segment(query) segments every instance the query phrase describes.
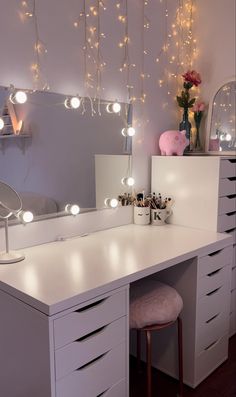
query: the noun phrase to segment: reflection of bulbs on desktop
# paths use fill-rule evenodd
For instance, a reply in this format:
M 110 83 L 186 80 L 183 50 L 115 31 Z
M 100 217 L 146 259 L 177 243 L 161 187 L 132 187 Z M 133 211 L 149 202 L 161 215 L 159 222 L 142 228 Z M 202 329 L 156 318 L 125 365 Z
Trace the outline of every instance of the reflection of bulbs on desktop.
M 136 131 L 135 130 L 132 126 L 127 127 L 123 128 L 121 132 L 123 136 L 127 137 L 127 136 L 131 137 L 134 136 Z
M 18 217 L 21 221 L 21 222 L 25 223 L 29 223 L 33 221 L 34 217 L 33 213 L 30 211 L 23 211 L 23 210 L 19 212 L 17 216 L 18 216 Z
M 72 98 L 67 98 L 64 103 L 65 107 L 68 109 L 78 109 L 80 106 L 81 100 L 77 97 L 70 97 Z
M 80 210 L 80 207 L 76 204 L 68 204 L 65 206 L 65 210 L 67 213 L 71 213 L 70 214 L 75 216 L 75 215 L 79 214 Z
M 115 198 L 106 198 L 104 201 L 105 205 L 108 207 L 112 208 L 116 208 L 118 205 L 118 200 Z
M 135 181 L 133 177 L 125 177 L 127 178 L 122 178 L 121 182 L 123 182 L 121 183 L 130 187 L 134 185 Z
M 4 122 L 2 118 L 0 118 L 0 129 L 1 131 L 4 127 Z
M 115 103 L 109 103 L 106 107 L 107 112 L 110 113 L 119 113 L 121 109 L 121 105 L 117 102 L 113 102 Z
M 16 91 L 16 92 L 11 94 L 10 97 L 10 101 L 14 104 L 24 104 L 27 100 L 27 96 L 25 92 L 23 91 Z

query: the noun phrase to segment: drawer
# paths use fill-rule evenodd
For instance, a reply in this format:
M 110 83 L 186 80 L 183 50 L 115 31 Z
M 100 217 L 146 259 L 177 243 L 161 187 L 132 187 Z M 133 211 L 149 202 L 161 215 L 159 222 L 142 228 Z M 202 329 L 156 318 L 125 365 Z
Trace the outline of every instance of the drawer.
M 56 393 L 57 397 L 97 397 L 126 377 L 126 366 L 127 360 L 126 355 L 127 353 L 125 344 L 121 344 L 90 363 L 78 369 L 69 375 L 56 382 Z
M 230 289 L 229 285 L 225 285 L 214 290 L 209 294 L 202 297 L 197 301 L 197 328 L 203 324 L 211 318 L 221 312 L 226 312 L 229 316 L 230 308 Z
M 218 213 L 219 215 L 228 213 L 236 211 L 236 197 L 235 195 L 231 195 L 233 196 L 220 197 L 218 201 Z
M 225 196 L 232 195 L 236 194 L 236 182 L 235 178 L 226 178 L 224 179 L 220 179 L 219 182 L 219 197 Z
M 230 313 L 230 320 L 229 335 L 230 337 L 234 335 L 236 332 L 236 311 L 234 311 Z
M 231 265 L 232 261 L 232 246 L 228 246 L 228 247 L 222 249 L 211 253 L 205 256 L 198 259 L 198 278 L 200 278 L 213 272 L 227 265 Z
M 228 355 L 228 334 L 227 334 L 215 341 L 205 348 L 203 352 L 196 358 L 196 368 L 195 366 L 196 371 L 195 373 L 196 385 L 200 383 L 204 379 L 212 372 L 223 362 L 227 359 Z
M 231 280 L 231 290 L 232 290 L 236 289 L 236 265 L 234 265 L 232 269 Z
M 231 291 L 230 304 L 230 312 L 235 311 L 236 311 L 236 289 L 235 289 Z
M 125 379 L 119 382 L 115 385 L 114 385 L 106 391 L 98 396 L 101 397 L 128 397 L 127 394 L 126 381 Z
M 54 321 L 54 336 L 55 348 L 61 347 L 78 339 L 110 323 L 126 314 L 127 308 L 126 289 L 115 294 L 95 302 L 82 307 L 77 310 L 62 317 Z
M 200 279 L 198 281 L 198 298 L 209 293 L 225 284 L 229 285 L 229 280 L 231 277 L 232 269 L 230 265 L 218 268 L 212 272 L 209 273 Z
M 197 355 L 204 351 L 206 347 L 207 347 L 216 340 L 218 340 L 219 339 L 229 331 L 229 317 L 228 312 L 224 311 L 225 312 L 219 312 L 215 315 L 200 325 L 197 329 L 197 336 L 196 351 Z
M 126 340 L 127 317 L 123 317 L 105 326 L 101 329 L 97 330 L 85 337 L 83 337 L 55 351 L 56 380 L 64 376 L 67 375 L 82 366 L 91 361 L 97 357 L 110 350 L 115 346 Z
M 227 178 L 236 176 L 236 160 L 234 159 L 222 159 L 220 162 L 220 178 Z
M 231 213 L 220 215 L 218 216 L 218 220 L 217 231 L 219 232 L 223 232 L 230 229 L 234 228 L 236 225 L 236 212 L 231 212 Z

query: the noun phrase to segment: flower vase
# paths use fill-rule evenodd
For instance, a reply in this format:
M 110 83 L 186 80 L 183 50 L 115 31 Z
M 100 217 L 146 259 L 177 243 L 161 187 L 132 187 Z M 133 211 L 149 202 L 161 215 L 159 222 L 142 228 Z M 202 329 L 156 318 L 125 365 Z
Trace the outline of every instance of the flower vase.
M 194 144 L 193 150 L 198 152 L 202 150 L 201 146 L 200 137 L 200 130 L 199 126 L 196 126 L 196 134 Z
M 188 109 L 184 109 L 183 118 L 179 126 L 179 129 L 180 131 L 185 130 L 186 132 L 186 137 L 189 141 L 189 145 L 186 147 L 184 152 L 186 152 L 190 151 L 190 146 L 191 128 L 191 124 L 188 118 Z

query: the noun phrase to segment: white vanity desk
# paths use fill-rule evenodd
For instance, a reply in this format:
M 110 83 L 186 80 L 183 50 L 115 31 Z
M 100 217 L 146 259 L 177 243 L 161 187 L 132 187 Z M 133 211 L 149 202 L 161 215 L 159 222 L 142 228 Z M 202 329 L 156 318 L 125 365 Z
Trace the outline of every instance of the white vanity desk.
M 0 393 L 2 397 L 128 397 L 128 375 L 129 331 L 128 326 L 129 284 L 136 280 L 170 268 L 166 273 L 159 273 L 179 290 L 183 297 L 185 308 L 183 314 L 184 331 L 185 381 L 194 387 L 227 357 L 230 283 L 229 279 L 231 269 L 233 240 L 231 236 L 208 231 L 170 225 L 163 227 L 127 225 L 64 241 L 51 243 L 24 249 L 26 259 L 19 263 L 0 267 Z M 164 357 L 161 365 L 168 373 L 174 373 L 176 368 L 167 368 L 165 360 L 169 361 L 169 357 Z

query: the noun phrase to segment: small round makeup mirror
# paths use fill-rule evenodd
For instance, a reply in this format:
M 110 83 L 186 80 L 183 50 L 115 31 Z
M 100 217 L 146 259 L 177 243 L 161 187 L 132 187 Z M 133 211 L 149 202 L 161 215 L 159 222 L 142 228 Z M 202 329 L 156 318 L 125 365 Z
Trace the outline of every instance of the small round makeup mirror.
M 1 181 L 0 182 L 0 220 L 3 219 L 5 226 L 5 240 L 6 248 L 5 252 L 0 252 L 0 264 L 4 264 L 17 262 L 23 260 L 25 256 L 18 252 L 9 250 L 8 224 L 8 218 L 12 215 L 17 215 L 22 208 L 22 202 L 20 197 L 16 191 L 11 187 L 7 184 Z

